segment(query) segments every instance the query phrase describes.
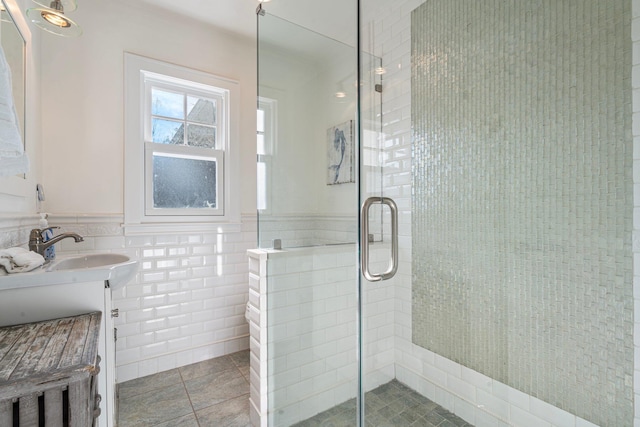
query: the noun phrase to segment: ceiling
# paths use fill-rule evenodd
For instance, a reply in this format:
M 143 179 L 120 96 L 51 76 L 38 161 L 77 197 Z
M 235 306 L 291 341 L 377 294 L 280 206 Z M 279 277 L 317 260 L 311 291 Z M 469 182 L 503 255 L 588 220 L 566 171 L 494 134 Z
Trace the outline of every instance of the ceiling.
M 325 0 L 320 3 L 313 0 L 272 0 L 264 4 L 264 9 L 269 13 L 290 21 L 307 28 L 352 45 L 355 35 L 355 1 L 351 2 L 344 0 Z M 256 9 L 259 4 L 258 0 L 136 0 L 146 5 L 161 8 L 187 17 L 205 22 L 215 26 L 244 36 L 255 37 L 256 33 Z
M 255 33 L 255 12 L 258 2 L 255 0 L 136 0 L 141 3 L 145 3 L 149 6 L 161 8 L 187 17 L 205 22 L 232 32 L 241 34 L 247 36 L 253 36 Z

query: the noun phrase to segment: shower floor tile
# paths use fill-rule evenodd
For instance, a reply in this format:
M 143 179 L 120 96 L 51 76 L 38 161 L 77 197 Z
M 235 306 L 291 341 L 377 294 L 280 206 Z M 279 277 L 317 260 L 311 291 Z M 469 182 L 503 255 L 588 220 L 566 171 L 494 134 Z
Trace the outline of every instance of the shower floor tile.
M 249 351 L 243 351 L 164 372 L 132 380 L 118 385 L 118 427 L 250 427 L 249 412 Z
M 474 427 L 464 420 L 402 384 L 395 379 L 365 394 L 365 423 L 367 427 L 405 427 L 409 426 L 422 427 Z M 356 411 L 355 398 L 296 424 L 295 427 L 353 427 L 356 417 Z
M 249 412 L 249 380 L 248 376 L 249 352 L 244 351 L 118 384 L 118 427 L 250 427 Z M 395 380 L 393 380 L 365 394 L 366 427 L 405 427 L 409 426 L 432 427 L 473 427 L 470 424 Z M 295 427 L 353 427 L 356 419 L 356 399 L 352 399 L 295 425 Z

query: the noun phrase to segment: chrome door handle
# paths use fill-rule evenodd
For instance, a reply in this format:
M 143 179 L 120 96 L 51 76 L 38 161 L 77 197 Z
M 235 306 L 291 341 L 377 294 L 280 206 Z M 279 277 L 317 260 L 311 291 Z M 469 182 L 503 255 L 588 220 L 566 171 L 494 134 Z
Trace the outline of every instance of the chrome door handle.
M 363 276 L 369 281 L 373 282 L 390 279 L 396 274 L 398 267 L 398 235 L 397 212 L 397 205 L 391 198 L 385 197 L 370 197 L 363 202 L 361 209 L 361 233 L 360 237 L 361 255 L 361 264 Z M 369 210 L 372 205 L 377 203 L 386 205 L 390 208 L 391 214 L 391 257 L 387 271 L 375 274 L 369 271 Z

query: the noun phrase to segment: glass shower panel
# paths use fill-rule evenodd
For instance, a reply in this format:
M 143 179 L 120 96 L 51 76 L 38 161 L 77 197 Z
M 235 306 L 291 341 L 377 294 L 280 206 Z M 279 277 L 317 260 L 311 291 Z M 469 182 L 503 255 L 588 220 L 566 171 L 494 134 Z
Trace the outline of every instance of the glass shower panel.
M 357 258 L 355 244 L 346 244 L 289 249 L 270 253 L 268 263 L 267 335 L 268 349 L 268 409 L 270 426 L 290 426 L 302 422 L 301 426 L 312 426 L 318 420 L 326 420 L 327 411 L 340 416 L 341 425 L 357 425 L 356 402 L 358 387 L 356 269 L 352 268 Z
M 264 188 L 260 198 L 259 221 L 259 246 L 265 248 L 272 247 L 274 239 L 280 239 L 283 248 L 316 246 L 356 242 L 357 226 L 356 151 L 357 139 L 356 116 L 356 49 L 267 13 L 259 18 L 258 56 L 259 66 L 259 118 L 263 119 L 264 126 L 259 126 L 259 188 Z
M 258 171 L 262 180 L 258 185 L 266 190 L 259 197 L 259 243 L 262 248 L 272 248 L 275 240 L 280 240 L 282 250 L 268 250 L 266 303 L 267 309 L 267 393 L 268 421 L 270 426 L 291 426 L 329 410 L 341 412 L 344 425 L 356 425 L 356 397 L 358 392 L 357 279 L 357 144 L 356 99 L 357 92 L 356 49 L 272 15 L 267 12 L 258 18 L 259 108 L 258 121 Z

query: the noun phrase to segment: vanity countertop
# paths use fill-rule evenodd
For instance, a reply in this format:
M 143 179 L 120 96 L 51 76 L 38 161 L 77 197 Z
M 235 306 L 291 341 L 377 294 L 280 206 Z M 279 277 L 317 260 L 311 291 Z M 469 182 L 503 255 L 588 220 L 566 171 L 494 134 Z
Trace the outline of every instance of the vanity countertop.
M 110 264 L 80 268 L 75 268 L 56 270 L 55 267 L 63 262 L 76 259 L 82 259 L 85 255 L 79 255 L 59 257 L 54 261 L 29 272 L 8 274 L 4 270 L 0 269 L 0 291 L 4 290 L 40 286 L 56 285 L 68 283 L 77 283 L 101 281 L 109 281 L 110 288 L 117 288 L 125 284 L 134 277 L 137 271 L 138 261 L 128 259 L 127 261 Z

